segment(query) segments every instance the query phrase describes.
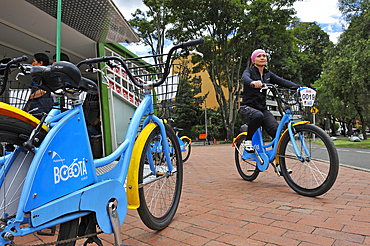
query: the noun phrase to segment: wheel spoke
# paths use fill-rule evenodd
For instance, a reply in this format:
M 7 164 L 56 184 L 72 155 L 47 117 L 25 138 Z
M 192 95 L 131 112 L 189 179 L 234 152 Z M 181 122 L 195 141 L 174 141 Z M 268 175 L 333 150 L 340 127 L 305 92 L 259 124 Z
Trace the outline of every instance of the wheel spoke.
M 139 186 L 140 206 L 138 209 L 139 214 L 144 223 L 150 228 L 156 230 L 160 230 L 166 227 L 171 221 L 177 209 L 180 197 L 182 184 L 182 165 L 180 148 L 176 140 L 177 136 L 170 130 L 166 124 L 166 130 L 168 141 L 170 144 L 170 155 L 173 171 L 170 173 L 168 168 L 166 159 L 163 151 L 164 149 L 162 145 L 160 130 L 158 125 L 150 134 L 144 148 L 143 153 L 148 153 L 149 146 L 159 146 L 159 148 L 155 148 L 155 152 L 149 152 L 150 155 L 153 155 L 153 163 L 156 175 L 154 175 L 150 168 L 147 155 L 141 158 L 139 177 Z

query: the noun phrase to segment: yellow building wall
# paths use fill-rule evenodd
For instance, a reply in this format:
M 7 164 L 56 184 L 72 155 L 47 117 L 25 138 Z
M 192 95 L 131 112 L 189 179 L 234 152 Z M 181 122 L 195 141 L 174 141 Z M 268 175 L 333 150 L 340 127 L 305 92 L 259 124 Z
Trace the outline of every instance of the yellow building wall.
M 206 102 L 202 104 L 202 109 L 203 107 L 204 109 L 205 103 L 207 108 L 215 108 L 219 107 L 219 105 L 216 98 L 216 95 L 214 87 L 207 71 L 206 70 L 198 72 L 199 73 L 193 73 L 192 70 L 193 65 L 190 60 L 190 56 L 186 59 L 182 58 L 183 61 L 181 62 L 189 68 L 191 72 L 190 75 L 192 78 L 196 76 L 200 76 L 201 78 L 201 92 L 196 96 L 203 96 L 207 94 L 209 91 L 209 93 L 205 101 Z M 229 98 L 228 89 L 224 87 L 222 89 L 225 97 L 227 101 Z M 185 59 L 185 63 L 183 63 L 184 61 Z

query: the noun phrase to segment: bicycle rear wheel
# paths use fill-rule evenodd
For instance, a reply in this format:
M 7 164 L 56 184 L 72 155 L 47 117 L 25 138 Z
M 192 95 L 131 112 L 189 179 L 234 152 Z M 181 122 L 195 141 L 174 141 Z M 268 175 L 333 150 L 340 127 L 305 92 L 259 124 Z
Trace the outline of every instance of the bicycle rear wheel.
M 183 168 L 179 143 L 175 134 L 171 127 L 165 124 L 167 138 L 170 144 L 171 153 L 170 153 L 172 165 L 174 169 L 172 174 L 169 173 L 168 168 L 163 150 L 163 143 L 161 140 L 161 133 L 159 125 L 151 132 L 144 146 L 143 153 L 140 161 L 139 176 L 139 187 L 140 207 L 138 208 L 138 212 L 145 225 L 154 230 L 161 230 L 167 227 L 172 220 L 177 210 L 179 203 L 181 194 L 183 174 Z M 153 159 L 155 174 L 151 171 L 148 159 L 148 154 Z M 151 146 L 156 146 L 156 149 L 151 149 Z M 157 147 L 158 143 L 162 145 L 161 147 Z
M 89 214 L 84 216 L 73 220 L 62 223 L 60 226 L 58 237 L 58 241 L 66 240 L 66 242 L 57 244 L 59 246 L 75 246 L 76 244 L 81 245 L 81 243 L 76 243 L 77 240 L 82 240 L 86 242 L 82 245 L 86 245 L 94 242 L 98 245 L 102 245 L 101 239 L 96 236 L 101 232 L 97 233 L 97 224 L 94 212 Z M 89 235 L 92 237 L 87 238 L 82 238 L 87 235 Z M 97 235 L 92 236 L 93 234 Z
M 34 157 L 34 153 L 23 148 L 23 142 L 27 140 L 32 131 L 35 127 L 28 123 L 18 119 L 7 116 L 0 115 L 0 167 L 1 172 L 0 175 L 3 178 L 0 189 L 0 218 L 2 221 L 6 221 L 10 218 L 14 217 L 16 213 L 20 197 L 26 176 L 30 165 Z M 37 137 L 39 145 L 47 133 L 45 131 L 41 131 Z M 9 161 L 11 157 L 11 163 Z M 7 167 L 5 168 L 4 163 Z
M 61 224 L 60 223 L 60 227 L 58 237 L 58 241 L 66 240 L 69 239 L 76 238 L 78 233 L 79 220 L 81 220 L 78 218 Z M 72 246 L 76 245 L 76 241 L 71 241 L 71 242 L 60 244 L 57 245 L 64 246 Z
M 189 139 L 185 138 L 183 139 L 182 140 L 184 145 L 185 151 L 180 152 L 182 153 L 182 161 L 185 162 L 187 161 L 190 155 L 191 149 L 191 145 Z
M 291 188 L 299 194 L 312 197 L 321 195 L 327 192 L 332 187 L 336 180 L 339 168 L 339 160 L 337 151 L 333 142 L 329 136 L 320 128 L 314 125 L 308 124 L 303 125 L 294 126 L 294 140 L 297 145 L 300 155 L 304 160 L 302 161 L 298 159 L 293 148 L 292 140 L 287 133 L 282 140 L 278 155 L 283 177 Z M 310 156 L 309 158 L 304 149 L 304 145 L 305 145 Z M 289 174 L 286 169 L 290 169 L 293 171 Z
M 257 166 L 257 162 L 253 160 L 250 160 L 246 158 L 242 155 L 245 153 L 244 144 L 245 139 L 246 141 L 246 136 L 244 135 L 239 138 L 235 147 L 235 161 L 237 169 L 240 175 L 244 180 L 251 181 L 255 180 L 258 176 L 260 171 L 259 170 Z

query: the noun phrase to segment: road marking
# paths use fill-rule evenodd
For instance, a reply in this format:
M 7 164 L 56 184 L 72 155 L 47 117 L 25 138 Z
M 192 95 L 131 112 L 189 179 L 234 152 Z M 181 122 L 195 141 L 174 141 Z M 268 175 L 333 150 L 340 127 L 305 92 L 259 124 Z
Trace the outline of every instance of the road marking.
M 355 152 L 362 153 L 370 154 L 370 152 L 362 151 L 357 151 Z

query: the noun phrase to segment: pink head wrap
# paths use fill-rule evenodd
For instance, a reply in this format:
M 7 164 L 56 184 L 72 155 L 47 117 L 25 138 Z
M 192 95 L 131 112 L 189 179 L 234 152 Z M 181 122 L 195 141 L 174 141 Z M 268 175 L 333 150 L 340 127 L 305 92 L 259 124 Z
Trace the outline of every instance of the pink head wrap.
M 257 55 L 261 53 L 265 53 L 266 55 L 266 52 L 265 51 L 261 49 L 258 49 L 254 51 L 251 56 L 252 64 L 254 64 L 254 61 Z

